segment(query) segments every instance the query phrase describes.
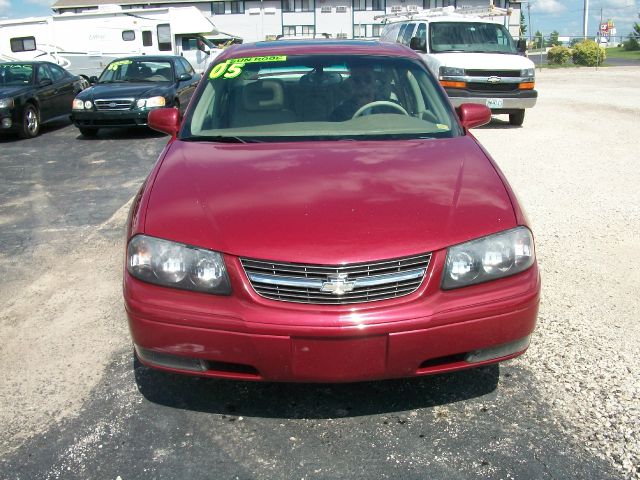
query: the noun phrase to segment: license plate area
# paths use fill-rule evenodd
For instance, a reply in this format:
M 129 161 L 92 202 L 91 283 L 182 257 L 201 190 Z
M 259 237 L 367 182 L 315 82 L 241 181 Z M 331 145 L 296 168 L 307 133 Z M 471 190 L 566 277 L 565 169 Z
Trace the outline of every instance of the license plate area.
M 379 335 L 370 337 L 334 338 L 292 338 L 292 369 L 296 377 L 316 381 L 331 380 L 356 381 L 384 374 L 386 365 L 387 341 L 387 335 Z
M 504 100 L 501 98 L 491 98 L 486 100 L 486 106 L 490 108 L 491 109 L 498 109 L 503 108 Z

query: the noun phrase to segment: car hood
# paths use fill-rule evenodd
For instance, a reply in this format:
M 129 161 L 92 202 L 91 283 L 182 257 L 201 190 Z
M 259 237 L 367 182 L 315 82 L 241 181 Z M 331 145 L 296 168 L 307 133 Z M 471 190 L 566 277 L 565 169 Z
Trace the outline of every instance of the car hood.
M 156 96 L 160 96 L 165 95 L 170 87 L 170 84 L 165 83 L 161 84 L 145 82 L 137 83 L 132 83 L 128 82 L 125 83 L 97 84 L 85 90 L 78 94 L 77 98 L 84 100 L 105 99 L 128 98 L 134 98 Z
M 438 60 L 439 64 L 454 68 L 462 68 L 468 70 L 519 70 L 532 68 L 536 67 L 531 60 L 521 55 L 513 54 L 477 53 L 452 52 L 448 53 L 433 54 L 433 58 Z
M 23 93 L 34 87 L 30 86 L 0 86 L 0 98 L 2 98 L 21 95 Z
M 193 143 L 176 140 L 170 147 L 152 186 L 144 226 L 146 234 L 241 256 L 293 262 L 336 264 L 391 258 L 431 251 L 515 226 L 515 215 L 506 189 L 494 168 L 472 136 L 451 139 L 369 142 L 326 142 L 239 144 Z

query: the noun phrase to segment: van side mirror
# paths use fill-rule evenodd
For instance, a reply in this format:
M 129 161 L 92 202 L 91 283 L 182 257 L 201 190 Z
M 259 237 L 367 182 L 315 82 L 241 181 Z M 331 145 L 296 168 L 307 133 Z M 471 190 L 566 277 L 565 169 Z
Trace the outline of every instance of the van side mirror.
M 519 53 L 525 53 L 527 49 L 527 44 L 526 39 L 522 38 L 520 38 L 517 42 L 516 46 Z
M 424 43 L 421 38 L 417 37 L 412 37 L 410 40 L 410 45 L 409 45 L 412 50 L 425 51 L 425 47 Z

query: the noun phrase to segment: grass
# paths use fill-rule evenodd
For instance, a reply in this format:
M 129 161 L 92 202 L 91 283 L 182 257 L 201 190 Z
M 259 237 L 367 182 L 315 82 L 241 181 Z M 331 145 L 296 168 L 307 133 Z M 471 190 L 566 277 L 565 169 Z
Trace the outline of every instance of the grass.
M 613 48 L 606 48 L 606 54 L 607 58 L 611 58 L 630 59 L 640 60 L 640 50 L 632 51 L 625 51 L 623 47 L 615 47 Z

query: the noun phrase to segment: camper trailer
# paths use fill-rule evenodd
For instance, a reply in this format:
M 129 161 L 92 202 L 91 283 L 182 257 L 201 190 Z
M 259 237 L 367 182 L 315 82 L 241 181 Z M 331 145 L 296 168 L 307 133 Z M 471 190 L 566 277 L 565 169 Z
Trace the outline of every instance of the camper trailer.
M 0 21 L 0 58 L 7 61 L 47 60 L 58 64 L 75 74 L 89 76 L 98 75 L 109 62 L 116 58 L 131 55 L 145 55 L 172 54 L 184 56 L 198 72 L 203 72 L 220 51 L 204 36 L 219 33 L 208 17 L 195 7 L 130 9 L 124 10 L 119 5 L 105 5 L 95 10 L 79 13 L 66 13 L 45 17 L 29 18 Z

